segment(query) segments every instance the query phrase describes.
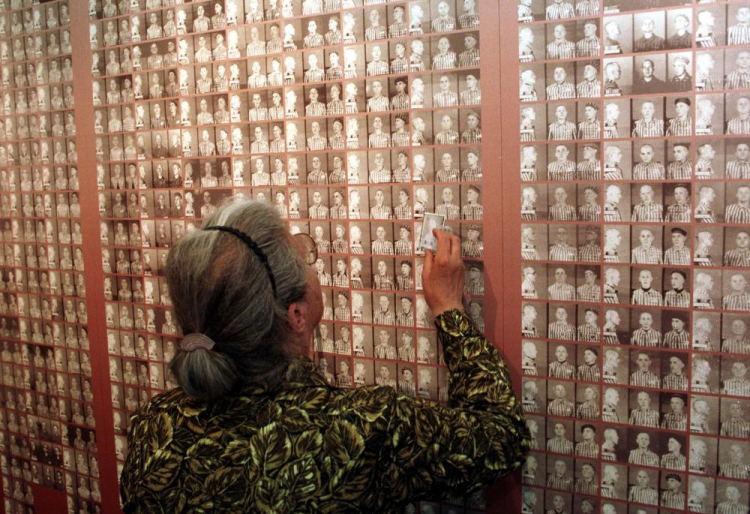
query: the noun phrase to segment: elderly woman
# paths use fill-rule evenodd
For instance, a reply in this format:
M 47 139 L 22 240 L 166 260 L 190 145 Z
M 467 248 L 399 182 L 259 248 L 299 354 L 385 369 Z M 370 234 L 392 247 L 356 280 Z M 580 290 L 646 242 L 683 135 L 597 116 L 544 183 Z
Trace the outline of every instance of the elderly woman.
M 312 264 L 317 258 L 314 244 L 308 236 L 292 236 L 271 205 L 253 201 L 225 205 L 170 251 L 165 273 L 177 320 L 185 335 L 170 367 L 180 387 L 151 399 L 132 417 L 128 455 L 121 478 L 124 512 L 133 513 L 206 511 L 217 512 L 395 512 L 416 499 L 438 500 L 476 491 L 519 467 L 531 445 L 529 433 L 505 366 L 492 344 L 475 328 L 461 306 L 464 275 L 459 238 L 437 230 L 438 252 L 425 255 L 424 294 L 434 314 L 451 377 L 449 407 L 402 395 L 388 387 L 367 386 L 356 389 L 340 389 L 327 383 L 324 376 L 306 356 L 323 309 L 320 287 Z

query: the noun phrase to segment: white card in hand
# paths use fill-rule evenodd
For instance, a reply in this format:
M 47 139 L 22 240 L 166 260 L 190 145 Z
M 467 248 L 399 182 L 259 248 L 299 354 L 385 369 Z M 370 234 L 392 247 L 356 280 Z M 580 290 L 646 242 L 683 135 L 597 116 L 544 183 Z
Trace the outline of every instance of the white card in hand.
M 425 213 L 419 242 L 417 249 L 417 252 L 424 253 L 427 248 L 434 252 L 437 252 L 437 240 L 433 233 L 433 229 L 443 229 L 445 222 L 445 216 L 432 213 Z

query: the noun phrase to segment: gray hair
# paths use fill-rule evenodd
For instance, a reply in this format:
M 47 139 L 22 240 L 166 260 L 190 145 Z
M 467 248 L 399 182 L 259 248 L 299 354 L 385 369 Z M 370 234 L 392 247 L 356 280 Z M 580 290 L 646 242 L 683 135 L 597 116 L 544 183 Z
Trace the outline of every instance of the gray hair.
M 226 204 L 203 223 L 202 228 L 220 225 L 236 228 L 251 236 L 266 255 L 276 283 L 277 293 L 275 297 L 267 271 L 252 250 L 236 236 L 218 231 L 197 230 L 185 237 L 170 251 L 165 272 L 176 318 L 184 334 L 202 333 L 217 342 L 212 350 L 178 351 L 170 364 L 170 369 L 183 390 L 191 397 L 212 401 L 251 382 L 261 383 L 271 387 L 278 385 L 283 376 L 283 371 L 295 355 L 300 353 L 288 317 L 289 305 L 304 298 L 307 287 L 307 268 L 300 257 L 285 224 L 271 205 L 264 202 L 249 201 Z

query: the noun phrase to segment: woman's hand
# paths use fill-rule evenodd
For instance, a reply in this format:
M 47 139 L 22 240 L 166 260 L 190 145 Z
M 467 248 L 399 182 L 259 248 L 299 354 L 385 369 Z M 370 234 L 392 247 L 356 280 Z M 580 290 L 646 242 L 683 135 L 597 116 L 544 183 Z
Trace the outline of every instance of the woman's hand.
M 462 300 L 464 291 L 465 267 L 461 257 L 461 243 L 459 237 L 434 228 L 433 232 L 438 242 L 438 248 L 435 254 L 430 250 L 426 250 L 422 278 L 425 299 L 434 315 L 436 316 L 453 309 L 463 310 Z

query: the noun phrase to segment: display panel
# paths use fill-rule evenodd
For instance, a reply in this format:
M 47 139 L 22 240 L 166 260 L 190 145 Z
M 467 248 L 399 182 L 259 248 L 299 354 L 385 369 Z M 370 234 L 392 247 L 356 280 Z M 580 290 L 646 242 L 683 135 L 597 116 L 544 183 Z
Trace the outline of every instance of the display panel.
M 115 449 L 119 469 L 126 456 L 129 415 L 143 402 L 176 384 L 167 367 L 182 334 L 172 315 L 171 302 L 163 271 L 169 249 L 194 229 L 223 202 L 253 198 L 273 202 L 293 233 L 306 232 L 314 238 L 320 256 L 314 265 L 323 291 L 324 315 L 313 345 L 318 365 L 330 383 L 346 388 L 378 383 L 418 398 L 446 402 L 448 378 L 430 312 L 421 293 L 422 258 L 417 250 L 425 214 L 438 213 L 452 231 L 462 237 L 472 318 L 483 329 L 484 265 L 482 186 L 482 127 L 478 2 L 445 0 L 424 2 L 263 2 L 235 0 L 181 3 L 106 0 L 91 5 L 89 30 L 92 59 L 94 123 L 107 338 Z M 482 512 L 486 502 L 481 492 L 445 504 L 425 503 L 407 508 L 424 512 Z
M 750 259 L 750 170 L 747 137 L 750 133 L 747 71 L 750 64 L 750 5 L 742 2 L 613 1 L 520 0 L 518 4 L 519 78 L 517 150 L 520 157 L 521 333 L 522 396 L 536 445 L 523 470 L 522 513 L 563 512 L 640 513 L 665 512 L 748 512 L 748 458 L 747 368 Z
M 99 469 L 99 448 L 88 324 L 89 280 L 85 278 L 78 150 L 78 126 L 73 83 L 71 19 L 68 1 L 36 2 L 0 1 L 0 64 L 3 107 L 0 117 L 0 196 L 4 250 L 0 259 L 0 326 L 2 373 L 2 407 L 0 411 L 0 458 L 5 512 L 33 512 L 35 504 L 53 498 L 66 504 L 68 511 L 101 512 L 102 491 Z M 50 497 L 49 490 L 60 492 Z

